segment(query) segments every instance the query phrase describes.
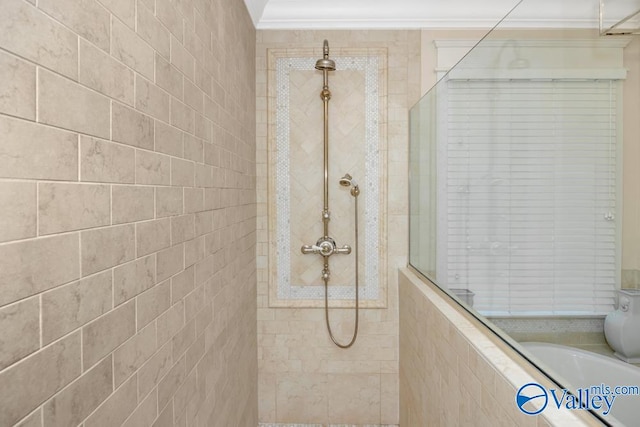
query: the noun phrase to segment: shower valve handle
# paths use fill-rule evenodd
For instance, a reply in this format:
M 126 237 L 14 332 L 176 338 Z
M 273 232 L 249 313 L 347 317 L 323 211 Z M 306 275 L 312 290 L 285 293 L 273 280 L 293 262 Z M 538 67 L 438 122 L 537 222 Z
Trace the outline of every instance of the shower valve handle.
M 351 247 L 348 245 L 344 245 L 340 248 L 337 247 L 335 240 L 329 237 L 322 237 L 317 241 L 315 245 L 303 245 L 301 248 L 301 252 L 304 254 L 319 254 L 325 257 L 329 257 L 335 253 L 338 254 L 351 254 Z

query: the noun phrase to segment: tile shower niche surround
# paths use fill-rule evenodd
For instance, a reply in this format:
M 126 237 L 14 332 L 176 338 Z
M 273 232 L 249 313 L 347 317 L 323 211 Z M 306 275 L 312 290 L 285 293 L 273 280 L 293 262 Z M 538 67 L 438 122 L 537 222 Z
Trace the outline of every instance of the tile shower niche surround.
M 319 95 L 322 88 L 322 72 L 315 70 L 315 63 L 322 55 L 321 49 L 268 49 L 268 89 L 269 133 L 268 137 L 269 167 L 269 261 L 269 306 L 274 307 L 324 307 L 324 289 L 321 277 L 323 258 L 319 255 L 303 255 L 300 251 L 301 245 L 314 243 L 323 233 L 321 217 L 323 206 L 323 105 Z M 360 307 L 386 307 L 386 231 L 386 83 L 387 53 L 385 48 L 351 49 L 333 49 L 331 57 L 336 63 L 336 71 L 329 73 L 329 85 L 332 95 L 329 105 L 329 207 L 331 214 L 329 233 L 339 245 L 355 246 L 354 199 L 337 181 L 348 172 L 358 181 L 362 192 L 359 198 L 359 233 Z M 353 307 L 355 295 L 355 250 L 349 256 L 331 256 L 331 279 L 329 283 L 329 297 L 332 307 Z

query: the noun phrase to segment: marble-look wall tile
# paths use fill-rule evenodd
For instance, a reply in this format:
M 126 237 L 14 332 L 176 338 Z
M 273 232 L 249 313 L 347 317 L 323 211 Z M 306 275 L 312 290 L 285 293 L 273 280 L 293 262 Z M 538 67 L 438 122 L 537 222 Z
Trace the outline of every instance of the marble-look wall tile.
M 171 218 L 171 244 L 176 245 L 185 241 L 190 240 L 194 238 L 195 228 L 195 215 L 183 215 L 181 216 L 175 216 Z
M 34 297 L 20 301 L 15 304 L 0 308 L 0 371 L 8 366 L 30 354 L 40 348 L 40 306 L 38 297 Z
M 112 104 L 112 118 L 111 122 L 112 130 L 112 140 L 133 146 L 150 150 L 153 150 L 154 144 L 154 128 L 153 119 L 130 108 L 115 102 Z
M 135 229 L 134 225 L 123 225 L 81 232 L 82 262 L 82 274 L 85 276 L 123 263 L 132 260 L 135 255 Z
M 58 236 L 7 244 L 0 246 L 0 287 L 3 291 L 0 295 L 0 306 L 7 304 L 69 282 L 79 278 L 79 248 L 77 234 L 66 234 Z M 32 260 L 39 260 L 33 263 Z
M 21 0 L 4 0 L 3 5 L 3 12 L 0 16 L 0 38 L 3 48 L 8 51 L 53 70 L 72 79 L 78 79 L 78 36 L 39 10 Z
M 195 183 L 195 170 L 194 163 L 189 161 L 173 158 L 171 160 L 171 185 L 175 186 L 186 187 L 193 187 Z
M 106 185 L 54 183 L 40 183 L 38 187 L 38 217 L 39 233 L 43 235 L 109 225 L 111 220 L 110 213 L 110 187 Z M 73 211 L 73 215 L 68 214 Z
M 135 335 L 116 350 L 113 355 L 114 359 L 114 383 L 117 388 L 130 377 L 137 383 L 137 378 L 133 375 L 156 351 L 156 325 L 152 323 L 141 330 Z M 137 391 L 133 395 L 133 401 L 137 400 Z
M 171 280 L 166 280 L 138 296 L 137 301 L 137 323 L 138 331 L 154 320 L 171 306 L 171 297 L 172 295 Z
M 80 140 L 80 179 L 83 181 L 125 183 L 134 183 L 135 177 L 135 166 L 134 149 L 102 140 L 81 135 Z
M 158 281 L 162 281 L 169 278 L 173 275 L 178 273 L 184 269 L 184 245 L 180 244 L 173 246 L 170 248 L 157 253 L 157 267 L 156 272 Z
M 154 391 L 147 396 L 138 406 L 128 419 L 122 424 L 122 427 L 152 426 L 157 414 L 157 391 Z
M 113 303 L 112 270 L 103 272 L 55 289 L 42 295 L 42 335 L 43 343 L 47 344 L 60 337 L 78 328 L 112 309 Z
M 152 254 L 143 258 L 140 258 L 132 262 L 118 266 L 114 270 L 114 280 L 113 284 L 114 294 L 114 307 L 134 297 L 140 293 L 152 287 L 156 284 L 156 275 L 155 271 L 156 255 Z
M 183 38 L 183 20 L 180 14 L 176 9 L 173 2 L 156 2 L 156 15 L 161 22 L 170 30 L 173 36 L 177 38 L 177 41 L 181 42 Z
M 115 60 L 107 53 L 95 47 L 91 44 L 81 39 L 80 43 L 79 68 L 79 74 L 78 81 L 82 84 L 119 101 L 123 102 L 129 105 L 133 105 L 134 99 L 134 72 L 120 62 Z
M 177 99 L 172 97 L 171 102 L 171 124 L 185 131 L 185 132 L 194 133 L 195 129 L 195 112 L 188 106 Z
M 179 332 L 184 325 L 185 316 L 184 303 L 181 301 L 172 306 L 172 307 L 160 316 L 157 321 L 158 329 L 158 344 L 159 346 L 163 345 Z
M 137 11 L 137 34 L 148 43 L 161 55 L 168 59 L 170 54 L 169 30 L 154 16 L 154 11 L 150 9 L 141 2 L 139 0 Z
M 6 53 L 0 51 L 0 113 L 23 118 L 31 120 L 35 120 L 36 104 L 36 67 L 28 63 Z
M 178 157 L 183 157 L 183 132 L 179 129 L 168 125 L 159 121 L 155 121 L 155 151 Z
M 171 244 L 171 239 L 170 218 L 149 221 L 136 224 L 136 244 L 138 257 L 156 252 L 169 247 Z
M 35 410 L 32 414 L 25 418 L 18 424 L 17 423 L 16 427 L 42 427 L 42 416 L 41 409 Z
M 3 142 L 0 146 L 0 177 L 7 178 L 14 178 L 60 180 L 67 180 L 74 181 L 78 179 L 78 135 L 60 130 L 6 117 L 0 115 L 0 137 Z
M 180 187 L 156 187 L 156 217 L 163 217 L 175 215 L 179 215 L 183 213 L 183 189 Z
M 155 64 L 156 81 L 157 85 L 168 92 L 174 97 L 180 100 L 184 99 L 184 83 L 183 85 L 184 78 L 180 71 L 176 68 L 167 60 L 166 60 L 156 53 L 156 66 Z
M 163 377 L 168 373 L 172 366 L 171 348 L 171 344 L 169 343 L 162 347 L 142 366 L 138 372 L 138 393 L 139 397 L 145 396 L 155 388 Z
M 122 424 L 136 408 L 137 404 L 137 378 L 133 375 L 129 380 L 120 387 L 107 399 L 100 406 L 93 414 L 86 419 L 83 426 L 90 427 L 104 427 L 121 426 Z
M 38 2 L 38 7 L 45 12 L 70 28 L 75 32 L 93 43 L 105 51 L 109 51 L 110 41 L 110 13 L 101 5 L 95 0 L 83 0 L 80 8 L 75 0 L 42 0 Z
M 127 24 L 132 30 L 135 26 L 136 6 L 136 0 L 100 0 L 103 6 L 108 9 L 111 13 Z
M 159 185 L 170 185 L 170 158 L 167 156 L 151 152 L 140 150 L 136 150 L 136 184 Z
M 2 411 L 0 411 L 0 425 L 10 426 L 17 422 L 71 382 L 81 374 L 80 353 L 80 333 L 75 333 L 47 347 L 20 363 L 7 369 L 0 374 L 0 400 L 2 404 Z
M 135 301 L 130 301 L 88 324 L 82 328 L 83 364 L 85 371 L 105 356 L 109 354 L 121 344 L 135 334 Z
M 183 357 L 175 363 L 175 364 L 160 381 L 158 384 L 158 406 L 163 407 L 167 404 L 175 392 L 177 388 L 186 376 L 186 371 L 185 358 Z
M 44 405 L 44 419 L 45 425 L 58 427 L 76 425 L 86 418 L 103 401 L 113 392 L 113 385 L 112 359 L 110 355 L 83 375 Z
M 146 43 L 141 38 L 118 19 L 112 18 L 111 49 L 111 55 L 142 75 L 150 80 L 154 80 L 154 50 Z
M 38 73 L 38 117 L 40 122 L 47 124 L 104 138 L 110 138 L 110 122 L 109 118 L 110 102 L 108 98 L 96 93 L 73 82 L 50 72 L 40 69 Z M 91 116 L 91 120 L 86 119 Z
M 135 105 L 137 109 L 154 118 L 168 123 L 170 119 L 170 95 L 151 82 L 136 74 L 136 96 Z
M 0 182 L 0 242 L 35 237 L 36 233 L 37 210 L 36 205 L 36 184 L 28 182 Z
M 129 186 L 112 186 L 112 221 L 114 225 L 119 224 L 146 220 L 154 218 L 155 191 L 153 187 Z

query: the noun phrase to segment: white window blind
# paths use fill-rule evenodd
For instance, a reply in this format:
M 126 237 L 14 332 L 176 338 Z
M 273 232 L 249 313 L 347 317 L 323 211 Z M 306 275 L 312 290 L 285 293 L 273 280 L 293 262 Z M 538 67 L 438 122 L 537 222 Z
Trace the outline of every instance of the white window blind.
M 606 314 L 613 308 L 617 274 L 618 244 L 616 240 L 617 128 L 618 83 L 614 80 L 568 81 L 503 80 L 499 81 L 450 80 L 447 87 L 446 163 L 446 263 L 447 284 L 451 288 L 467 288 L 475 292 L 474 307 L 483 314 L 492 315 Z

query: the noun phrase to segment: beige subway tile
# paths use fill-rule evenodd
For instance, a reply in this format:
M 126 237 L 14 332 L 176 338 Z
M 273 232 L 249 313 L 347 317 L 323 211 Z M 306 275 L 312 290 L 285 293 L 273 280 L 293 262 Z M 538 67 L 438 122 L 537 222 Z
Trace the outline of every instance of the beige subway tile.
M 170 222 L 169 218 L 158 220 L 143 222 L 136 225 L 137 255 L 141 256 L 155 252 L 170 247 Z
M 193 187 L 195 184 L 195 170 L 194 163 L 190 161 L 183 160 L 175 158 L 171 158 L 171 185 L 175 186 L 188 187 Z
M 172 97 L 171 102 L 171 124 L 187 132 L 194 133 L 195 131 L 195 112 L 191 108 L 184 104 L 176 98 Z
M 205 258 L 205 237 L 199 237 L 185 242 L 185 266 L 189 266 L 193 265 Z
M 113 305 L 112 288 L 112 270 L 104 272 L 58 288 L 42 294 L 42 340 L 45 345 L 74 330 L 112 309 Z
M 115 226 L 102 229 L 81 232 L 82 262 L 82 272 L 84 276 L 115 266 L 134 259 L 135 255 L 135 228 L 133 224 L 127 225 Z
M 70 28 L 81 36 L 92 42 L 105 51 L 109 50 L 110 23 L 109 22 L 110 16 L 109 12 L 105 9 L 95 0 L 83 0 L 81 7 L 76 0 L 39 0 L 38 7 L 45 12 Z
M 209 165 L 216 166 L 220 166 L 220 149 L 217 145 L 211 144 L 204 144 L 204 153 L 205 163 Z
M 194 58 L 176 38 L 172 36 L 170 40 L 171 50 L 171 63 L 190 80 L 194 80 L 195 67 L 195 62 Z
M 39 233 L 42 235 L 76 230 L 108 225 L 110 224 L 110 186 L 106 185 L 87 184 L 45 183 L 39 183 L 38 190 L 38 215 Z
M 209 233 L 213 231 L 213 212 L 209 211 L 202 212 L 196 213 L 195 218 L 195 236 L 201 236 L 205 234 Z
M 176 390 L 183 382 L 186 376 L 186 372 L 185 357 L 182 357 L 167 373 L 158 384 L 158 407 L 164 407 L 174 395 Z
M 204 189 L 200 188 L 184 188 L 184 205 L 185 213 L 191 213 L 200 212 L 204 210 Z
M 162 217 L 175 215 L 179 215 L 183 213 L 183 189 L 180 187 L 156 187 L 156 217 Z
M 95 47 L 91 44 L 81 39 L 80 43 L 79 68 L 78 82 L 108 96 L 130 105 L 133 105 L 134 99 L 134 73 L 127 67 L 120 62 L 115 60 L 107 53 Z
M 168 92 L 174 97 L 181 100 L 183 99 L 184 86 L 183 81 L 184 79 L 182 73 L 161 56 L 156 53 L 156 84 Z
M 185 297 L 185 311 L 186 315 L 185 317 L 187 321 L 195 317 L 205 306 L 206 301 L 205 288 L 206 284 L 200 286 L 193 291 Z
M 160 409 L 161 412 L 158 417 L 153 424 L 152 427 L 171 427 L 175 424 L 174 417 L 173 404 L 170 403 Z
M 155 121 L 155 151 L 179 157 L 183 157 L 183 132 L 179 129 L 159 121 Z
M 36 233 L 36 220 L 37 216 L 36 199 L 36 184 L 31 182 L 0 182 L 0 242 L 35 237 Z
M 82 331 L 83 361 L 85 371 L 111 352 L 135 334 L 136 330 L 135 319 L 135 301 L 131 301 L 113 310 L 83 327 Z
M 114 102 L 112 106 L 112 139 L 119 142 L 141 148 L 153 150 L 154 146 L 154 128 L 153 119 L 137 111 L 118 103 Z
M 139 73 L 148 79 L 154 80 L 154 50 L 134 32 L 119 20 L 114 18 L 112 21 L 111 46 L 111 55 Z
M 133 413 L 137 405 L 137 379 L 134 375 L 125 383 L 121 387 L 117 388 L 112 395 L 102 403 L 94 413 L 85 420 L 84 427 L 108 427 L 121 426 L 124 421 Z M 119 383 L 115 383 L 117 387 Z
M 117 387 L 133 375 L 156 351 L 156 327 L 154 322 L 140 331 L 116 350 L 113 355 L 114 361 L 114 384 Z M 132 378 L 137 381 L 135 377 Z
M 201 187 L 208 188 L 213 187 L 213 166 L 205 165 L 201 163 L 196 163 L 196 187 Z
M 38 408 L 38 409 L 22 420 L 16 427 L 42 427 L 42 408 Z
M 10 303 L 72 281 L 79 277 L 78 261 L 79 257 L 78 236 L 74 234 L 63 235 L 8 244 L 0 246 L 0 288 L 0 306 Z M 30 262 L 37 259 L 39 262 Z
M 199 113 L 202 114 L 204 113 L 204 95 L 201 89 L 189 80 L 184 80 L 184 87 L 185 103 Z
M 173 2 L 164 2 L 156 2 L 156 15 L 161 22 L 166 26 L 173 35 L 173 36 L 178 38 L 181 42 L 183 38 L 183 22 L 181 14 L 175 9 Z
M 195 136 L 207 142 L 212 142 L 212 124 L 210 120 L 206 118 L 202 115 L 198 113 L 195 113 Z
M 155 255 L 151 255 L 132 262 L 119 266 L 114 269 L 114 305 L 118 305 L 134 297 L 144 291 L 154 286 L 156 282 L 155 277 Z
M 83 87 L 76 83 L 40 68 L 38 75 L 38 116 L 40 122 L 109 139 L 110 113 L 110 102 L 108 98 Z M 92 120 L 87 120 L 88 116 Z
M 123 423 L 121 427 L 130 427 L 151 426 L 157 415 L 157 391 L 155 390 L 145 398 L 138 406 L 127 420 Z
M 157 281 L 161 281 L 170 277 L 184 269 L 184 245 L 180 244 L 157 253 L 157 268 L 156 272 L 157 276 Z
M 155 193 L 153 187 L 133 186 L 112 186 L 112 220 L 114 225 L 118 224 L 146 220 L 154 218 L 154 203 Z
M 158 345 L 161 346 L 171 339 L 181 330 L 184 325 L 184 305 L 182 301 L 175 304 L 168 310 L 158 317 L 157 322 Z
M 171 344 L 169 343 L 159 349 L 138 371 L 138 396 L 141 397 L 145 396 L 155 388 L 161 380 L 172 367 Z
M 135 168 L 134 149 L 116 144 L 106 141 L 82 135 L 80 137 L 80 179 L 84 181 L 126 183 L 133 183 L 135 178 Z
M 166 92 L 142 77 L 136 74 L 136 99 L 135 104 L 137 109 L 148 115 L 168 123 L 170 119 L 170 95 Z
M 11 426 L 24 417 L 76 378 L 81 374 L 81 364 L 80 333 L 75 333 L 45 348 L 22 362 L 0 373 L 0 402 L 2 402 L 2 411 L 0 411 L 0 425 Z
M 138 330 L 144 327 L 155 319 L 169 308 L 171 304 L 171 293 L 170 280 L 166 280 L 138 296 L 137 301 L 137 320 Z
M 184 158 L 190 160 L 202 163 L 204 160 L 204 143 L 202 139 L 192 136 L 188 134 L 184 134 Z M 196 165 L 196 167 L 201 166 L 205 166 L 203 165 Z M 198 186 L 204 186 L 203 184 Z
M 328 398 L 326 393 L 328 377 L 324 374 L 311 374 L 303 376 L 292 374 L 283 374 L 277 379 L 276 390 L 276 412 L 282 420 L 309 419 L 326 420 L 328 416 L 327 412 L 328 408 Z
M 195 269 L 192 265 L 182 272 L 174 276 L 171 281 L 171 293 L 172 305 L 183 298 L 192 291 L 195 287 Z
M 172 352 L 174 360 L 178 360 L 195 341 L 196 335 L 195 320 L 190 320 L 172 339 Z
M 0 116 L 0 138 L 3 142 L 0 146 L 0 176 L 10 178 L 45 179 L 56 180 L 78 180 L 78 138 L 76 134 L 28 122 Z
M 78 67 L 78 36 L 34 7 L 21 0 L 3 0 L 2 9 L 0 16 L 0 38 L 3 48 L 10 52 L 67 76 L 73 79 L 77 79 Z
M 160 54 L 166 58 L 169 58 L 170 52 L 169 32 L 154 15 L 153 11 L 139 1 L 137 11 L 137 32 L 140 37 L 147 42 Z
M 31 120 L 35 120 L 36 104 L 36 67 L 4 52 L 0 52 L 0 113 L 25 118 Z
M 40 348 L 40 309 L 39 298 L 36 296 L 5 307 L 0 308 L 0 370 L 2 370 Z
M 136 150 L 136 183 L 141 184 L 170 185 L 170 158 L 164 155 L 140 150 Z
M 135 0 L 100 0 L 101 3 L 114 15 L 124 22 L 128 26 L 133 29 L 135 26 L 135 20 L 136 4 Z
M 78 425 L 106 399 L 113 391 L 112 357 L 110 355 L 83 375 L 45 404 L 43 416 L 45 425 L 58 427 Z
M 195 215 L 183 215 L 181 216 L 176 216 L 171 218 L 171 241 L 173 245 L 184 242 L 184 241 L 193 239 L 195 231 Z

